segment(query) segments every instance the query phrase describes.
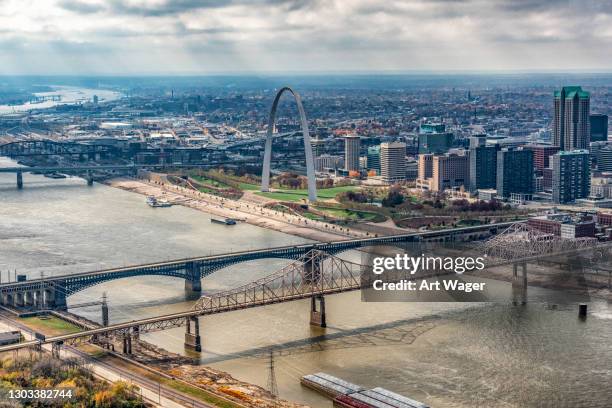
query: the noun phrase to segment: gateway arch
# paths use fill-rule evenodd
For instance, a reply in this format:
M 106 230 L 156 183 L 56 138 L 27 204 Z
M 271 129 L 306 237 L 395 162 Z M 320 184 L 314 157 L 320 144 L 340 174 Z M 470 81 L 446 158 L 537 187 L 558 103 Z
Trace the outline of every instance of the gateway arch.
M 281 96 L 286 92 L 290 92 L 293 96 L 297 105 L 300 117 L 301 127 L 303 137 L 306 162 L 308 191 L 308 197 L 309 201 L 313 202 L 317 200 L 314 160 L 307 121 L 304 109 L 302 104 L 300 95 L 292 90 L 290 87 L 284 87 L 277 92 L 269 116 L 264 156 L 261 191 L 265 192 L 269 191 L 270 173 L 272 149 L 272 145 L 273 133 L 275 128 L 276 114 L 278 104 Z

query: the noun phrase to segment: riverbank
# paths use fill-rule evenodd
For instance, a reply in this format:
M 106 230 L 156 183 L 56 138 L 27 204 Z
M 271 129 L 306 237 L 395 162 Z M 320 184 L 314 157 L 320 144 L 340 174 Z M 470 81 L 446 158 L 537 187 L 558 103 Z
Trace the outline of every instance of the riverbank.
M 316 241 L 325 242 L 341 240 L 349 238 L 360 238 L 370 236 L 369 233 L 352 229 L 314 221 L 294 215 L 282 213 L 251 202 L 231 200 L 212 195 L 191 190 L 160 181 L 155 182 L 139 179 L 116 178 L 106 181 L 106 185 L 146 196 L 151 196 L 169 201 L 176 205 L 180 205 L 225 218 L 233 218 L 257 226 Z
M 117 353 L 92 344 L 83 344 L 78 346 L 79 350 L 104 363 L 165 385 L 198 400 L 225 408 L 257 408 L 261 407 L 298 408 L 306 408 L 304 405 L 276 398 L 263 388 L 234 378 L 228 373 L 199 365 L 198 360 L 172 353 L 140 339 L 133 339 L 133 354 L 128 356 Z M 100 325 L 82 317 L 68 312 L 60 312 L 55 316 L 34 317 L 18 320 L 19 323 L 45 335 L 59 335 L 73 333 L 81 329 L 76 325 L 98 329 Z M 121 345 L 115 341 L 112 349 L 119 349 Z

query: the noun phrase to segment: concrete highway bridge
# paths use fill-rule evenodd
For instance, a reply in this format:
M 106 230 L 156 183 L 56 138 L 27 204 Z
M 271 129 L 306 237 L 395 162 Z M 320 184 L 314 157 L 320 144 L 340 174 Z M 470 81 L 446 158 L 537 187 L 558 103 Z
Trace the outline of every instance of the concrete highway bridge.
M 157 275 L 181 278 L 185 280 L 185 288 L 188 295 L 197 296 L 201 291 L 201 279 L 223 268 L 243 262 L 261 259 L 274 258 L 296 260 L 313 250 L 324 251 L 332 256 L 348 250 L 384 245 L 401 245 L 406 243 L 427 241 L 438 242 L 450 242 L 482 240 L 503 231 L 513 224 L 509 222 L 488 225 L 378 237 L 346 240 L 324 243 L 305 244 L 236 252 L 231 253 L 175 260 L 59 276 L 53 276 L 42 279 L 32 279 L 19 282 L 0 284 L 0 304 L 16 308 L 43 309 L 65 309 L 67 296 L 98 284 L 112 280 L 149 275 Z

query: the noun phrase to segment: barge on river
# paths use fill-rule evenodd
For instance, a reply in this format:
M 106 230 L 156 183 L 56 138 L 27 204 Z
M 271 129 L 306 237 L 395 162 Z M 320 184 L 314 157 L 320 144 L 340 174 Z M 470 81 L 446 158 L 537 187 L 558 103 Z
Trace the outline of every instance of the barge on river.
M 325 373 L 315 373 L 317 374 L 307 375 L 301 378 L 301 383 L 305 386 L 321 393 L 333 399 L 333 406 L 336 408 L 429 408 L 428 405 L 404 396 L 379 387 L 368 389 Z
M 235 225 L 237 220 L 230 218 L 221 219 L 211 218 L 211 222 L 214 223 L 222 224 L 227 225 Z

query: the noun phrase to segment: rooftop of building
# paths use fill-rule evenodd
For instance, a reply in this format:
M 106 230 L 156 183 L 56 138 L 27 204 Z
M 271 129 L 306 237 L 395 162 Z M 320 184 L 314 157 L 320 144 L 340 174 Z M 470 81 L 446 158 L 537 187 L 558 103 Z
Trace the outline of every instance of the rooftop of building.
M 589 151 L 590 150 L 582 149 L 575 149 L 577 150 L 565 151 L 560 151 L 556 154 L 558 155 L 563 156 L 569 155 L 586 154 L 590 154 Z
M 384 142 L 386 143 L 381 143 L 380 147 L 389 148 L 404 148 L 406 147 L 406 143 L 402 142 Z
M 561 91 L 554 91 L 554 98 L 560 98 L 563 91 L 566 99 L 572 99 L 577 96 L 580 98 L 589 98 L 590 96 L 589 92 L 585 91 L 579 86 L 564 86 Z
M 441 123 L 426 123 L 420 125 L 420 133 L 441 133 L 445 132 L 445 124 Z

